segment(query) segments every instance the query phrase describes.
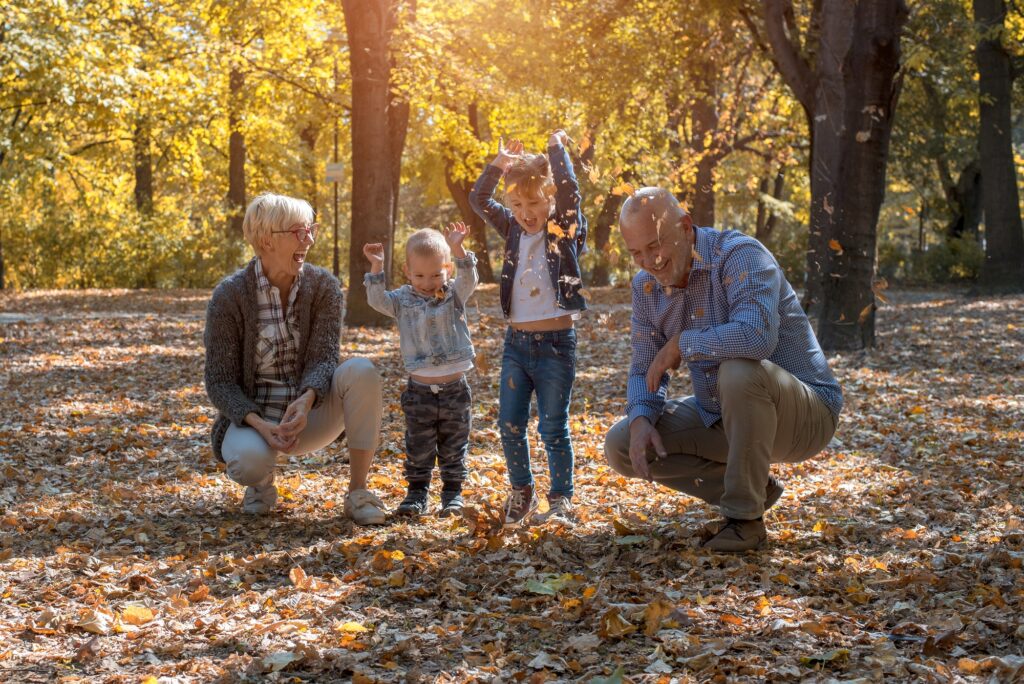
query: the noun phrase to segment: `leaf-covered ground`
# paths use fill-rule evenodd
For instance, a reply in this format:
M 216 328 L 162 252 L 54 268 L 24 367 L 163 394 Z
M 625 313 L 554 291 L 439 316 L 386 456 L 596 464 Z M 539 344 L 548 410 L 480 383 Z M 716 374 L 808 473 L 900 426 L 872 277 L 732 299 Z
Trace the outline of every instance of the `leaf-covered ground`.
M 355 528 L 340 512 L 348 472 L 343 444 L 283 464 L 280 511 L 257 520 L 239 513 L 241 488 L 225 479 L 206 442 L 212 411 L 202 388 L 204 292 L 31 292 L 0 297 L 0 681 L 425 681 L 617 681 L 836 680 L 1009 681 L 1024 676 L 1024 455 L 1024 297 L 974 299 L 950 292 L 896 292 L 878 314 L 878 350 L 832 358 L 848 402 L 836 441 L 826 453 L 804 464 L 777 467 L 787 492 L 769 516 L 770 550 L 736 557 L 700 551 L 693 529 L 715 513 L 698 501 L 611 473 L 602 458 L 602 436 L 623 408 L 629 317 L 627 290 L 596 289 L 594 310 L 582 321 L 572 427 L 578 459 L 579 525 L 494 534 L 486 518 L 507 492 L 496 422 L 501 324 L 493 288 L 485 288 L 473 317 L 482 370 L 471 379 L 475 394 L 469 497 L 480 512 L 477 528 L 433 517 L 376 528 Z M 348 330 L 342 354 L 370 356 L 385 372 L 386 425 L 371 485 L 392 508 L 401 498 L 402 415 L 397 403 L 402 379 L 394 330 Z M 534 465 L 543 489 L 545 461 Z

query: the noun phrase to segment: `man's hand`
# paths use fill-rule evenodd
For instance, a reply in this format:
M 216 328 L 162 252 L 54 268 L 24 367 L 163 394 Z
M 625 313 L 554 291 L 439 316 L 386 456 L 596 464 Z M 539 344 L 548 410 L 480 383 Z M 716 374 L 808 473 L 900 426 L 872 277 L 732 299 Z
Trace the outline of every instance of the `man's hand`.
M 306 426 L 310 409 L 316 397 L 314 390 L 309 389 L 288 406 L 280 424 L 276 427 L 276 432 L 279 437 L 294 444 L 299 435 Z
M 648 449 L 652 447 L 659 458 L 668 456 L 659 433 L 646 417 L 641 416 L 630 422 L 630 442 L 629 455 L 634 472 L 640 477 L 648 481 L 654 481 L 647 458 Z
M 551 134 L 548 144 L 549 146 L 556 145 L 566 146 L 569 141 L 569 137 L 563 129 L 558 129 Z
M 646 377 L 647 387 L 650 392 L 656 393 L 660 387 L 662 375 L 669 370 L 678 369 L 682 361 L 679 349 L 679 333 L 670 338 L 657 354 L 649 367 Z
M 363 251 L 364 256 L 371 262 L 371 273 L 376 274 L 382 272 L 385 258 L 384 247 L 382 243 L 370 243 L 364 244 Z
M 450 247 L 453 255 L 457 258 L 466 258 L 466 252 L 463 246 L 463 242 L 469 233 L 469 228 L 462 222 L 450 223 L 444 234 L 446 241 Z
M 506 172 L 514 161 L 520 157 L 523 153 L 525 148 L 521 140 L 517 139 L 511 139 L 507 147 L 505 145 L 502 138 L 499 138 L 499 151 L 492 164 Z

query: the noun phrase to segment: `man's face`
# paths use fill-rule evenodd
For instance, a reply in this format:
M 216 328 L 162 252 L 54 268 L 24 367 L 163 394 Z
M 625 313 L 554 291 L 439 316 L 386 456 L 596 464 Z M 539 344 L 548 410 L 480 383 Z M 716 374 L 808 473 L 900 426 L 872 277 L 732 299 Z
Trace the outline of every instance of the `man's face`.
M 662 287 L 680 287 L 687 276 L 690 267 L 692 247 L 692 221 L 689 215 L 666 211 L 661 217 L 642 210 L 624 219 L 619 225 L 627 248 L 637 266 L 654 276 Z

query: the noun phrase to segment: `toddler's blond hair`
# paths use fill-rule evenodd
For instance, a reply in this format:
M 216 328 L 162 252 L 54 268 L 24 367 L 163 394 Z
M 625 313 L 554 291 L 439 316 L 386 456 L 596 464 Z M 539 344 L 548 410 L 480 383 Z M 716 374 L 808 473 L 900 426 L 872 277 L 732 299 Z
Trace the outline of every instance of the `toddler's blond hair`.
M 406 258 L 411 254 L 425 257 L 438 256 L 442 257 L 446 263 L 451 262 L 451 250 L 442 233 L 436 229 L 425 228 L 416 231 L 411 235 L 406 244 Z

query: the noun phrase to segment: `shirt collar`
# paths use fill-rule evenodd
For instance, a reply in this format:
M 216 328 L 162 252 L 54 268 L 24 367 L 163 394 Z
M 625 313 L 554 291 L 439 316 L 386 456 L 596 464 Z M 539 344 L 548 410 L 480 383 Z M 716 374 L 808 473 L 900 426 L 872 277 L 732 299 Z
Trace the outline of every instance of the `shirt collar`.
M 693 257 L 690 270 L 691 276 L 695 272 L 708 269 L 710 268 L 710 263 L 711 253 L 713 249 L 711 230 L 694 226 L 695 240 L 693 248 Z
M 255 273 L 258 289 L 265 291 L 269 291 L 273 286 L 268 279 L 262 266 L 262 262 L 260 258 L 256 256 L 255 261 Z M 305 269 L 300 269 L 296 277 L 293 282 L 292 287 L 289 293 L 290 302 L 294 297 L 302 278 L 303 270 Z

